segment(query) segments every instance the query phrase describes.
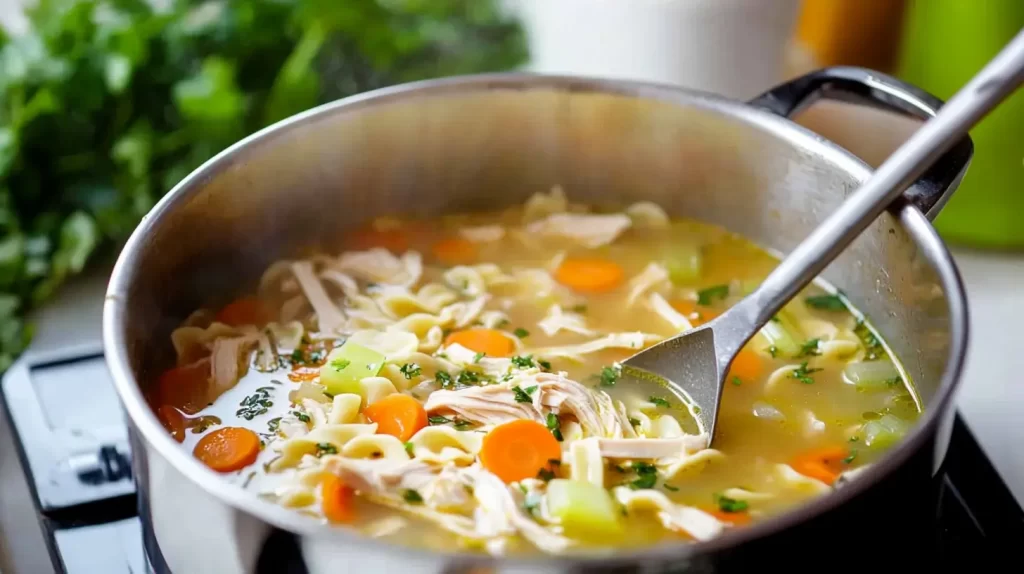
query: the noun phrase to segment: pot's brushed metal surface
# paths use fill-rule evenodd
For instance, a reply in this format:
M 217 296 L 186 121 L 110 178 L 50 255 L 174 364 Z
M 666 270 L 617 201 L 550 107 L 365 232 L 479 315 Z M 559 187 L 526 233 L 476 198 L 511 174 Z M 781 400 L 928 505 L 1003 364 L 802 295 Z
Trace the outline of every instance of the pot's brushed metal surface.
M 165 197 L 134 233 L 120 257 L 109 288 L 104 316 L 104 336 L 109 364 L 130 423 L 148 550 L 159 571 L 235 573 L 287 568 L 279 562 L 293 556 L 307 572 L 349 571 L 460 572 L 471 566 L 489 566 L 500 572 L 551 572 L 635 570 L 716 571 L 723 557 L 737 558 L 739 545 L 785 549 L 777 535 L 785 529 L 799 529 L 807 537 L 835 525 L 839 512 L 856 511 L 902 468 L 908 473 L 894 482 L 901 492 L 928 478 L 949 437 L 938 429 L 948 418 L 966 341 L 966 309 L 957 271 L 928 221 L 916 208 L 900 200 L 826 270 L 823 277 L 841 287 L 887 337 L 916 383 L 929 410 L 905 442 L 848 487 L 783 516 L 700 544 L 663 546 L 609 558 L 491 560 L 476 555 L 430 553 L 365 539 L 271 504 L 230 485 L 196 461 L 165 433 L 143 399 L 142 390 L 170 360 L 169 331 L 198 305 L 223 301 L 272 262 L 316 243 L 334 251 L 336 237 L 347 228 L 383 213 L 427 214 L 512 204 L 559 183 L 578 201 L 619 204 L 640 199 L 656 200 L 672 213 L 720 224 L 779 252 L 788 252 L 868 174 L 868 167 L 842 149 L 770 113 L 708 95 L 649 85 L 568 78 L 503 75 L 451 79 L 396 87 L 344 100 L 302 114 L 242 141 L 200 168 Z

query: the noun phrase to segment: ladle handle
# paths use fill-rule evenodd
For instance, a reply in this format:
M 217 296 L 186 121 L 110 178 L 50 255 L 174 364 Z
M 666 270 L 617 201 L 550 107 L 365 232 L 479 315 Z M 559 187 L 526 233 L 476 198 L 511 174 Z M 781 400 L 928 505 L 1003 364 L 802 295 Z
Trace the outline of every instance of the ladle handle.
M 750 311 L 750 336 L 774 316 L 786 303 L 811 281 L 937 159 L 983 117 L 1024 82 L 1024 31 L 1022 31 L 930 120 L 926 122 L 875 171 L 873 175 L 854 192 L 803 241 L 779 265 L 743 303 Z

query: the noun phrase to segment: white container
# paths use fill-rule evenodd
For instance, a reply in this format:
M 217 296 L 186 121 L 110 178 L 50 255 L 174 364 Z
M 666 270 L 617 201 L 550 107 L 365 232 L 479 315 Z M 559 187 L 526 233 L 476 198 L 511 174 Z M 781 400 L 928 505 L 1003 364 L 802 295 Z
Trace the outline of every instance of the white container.
M 530 70 L 541 73 L 567 74 L 626 79 L 672 84 L 721 94 L 738 99 L 751 98 L 784 79 L 784 59 L 799 9 L 799 0 L 506 0 L 508 7 L 521 17 L 528 36 L 531 55 Z

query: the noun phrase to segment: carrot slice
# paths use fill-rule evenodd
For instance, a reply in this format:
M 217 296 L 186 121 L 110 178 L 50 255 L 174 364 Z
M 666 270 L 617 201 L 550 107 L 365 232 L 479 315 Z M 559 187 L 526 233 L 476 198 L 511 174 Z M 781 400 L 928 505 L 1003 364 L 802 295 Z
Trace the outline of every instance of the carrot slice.
M 336 523 L 351 523 L 355 517 L 354 498 L 355 494 L 353 489 L 344 483 L 342 479 L 332 474 L 327 474 L 321 484 L 321 494 L 323 515 L 330 521 Z
M 751 517 L 748 511 L 732 512 L 726 512 L 720 509 L 708 508 L 703 508 L 704 511 L 713 516 L 720 521 L 737 526 L 741 526 L 749 524 L 751 521 Z
M 691 323 L 695 327 L 709 322 L 721 314 L 705 307 L 697 308 L 696 301 L 686 300 L 675 300 L 670 305 L 686 317 Z
M 409 246 L 409 238 L 407 233 L 401 229 L 376 230 L 369 228 L 357 231 L 349 235 L 345 243 L 349 248 L 357 250 L 367 250 L 373 248 L 384 248 L 395 254 L 405 253 Z
M 559 266 L 555 273 L 555 278 L 558 282 L 579 292 L 588 293 L 604 293 L 614 289 L 624 282 L 625 273 L 621 266 L 609 260 L 596 258 L 566 258 Z
M 541 470 L 551 470 L 554 465 L 553 461 L 560 461 L 561 453 L 560 444 L 545 426 L 532 420 L 521 419 L 498 425 L 484 437 L 479 456 L 484 467 L 507 483 L 536 477 Z
M 185 437 L 185 421 L 183 415 L 175 407 L 168 405 L 162 405 L 157 410 L 157 416 L 163 426 L 177 442 L 182 443 Z
M 260 451 L 260 439 L 256 433 L 248 429 L 240 427 L 226 427 L 211 432 L 201 438 L 193 452 L 194 456 L 215 471 L 223 473 L 235 471 L 254 463 Z
M 364 409 L 363 414 L 372 422 L 377 423 L 377 433 L 394 436 L 403 441 L 408 441 L 417 432 L 426 426 L 428 421 L 427 414 L 420 402 L 408 395 L 402 394 L 392 394 L 373 403 Z
M 450 333 L 445 340 L 445 345 L 458 344 L 477 353 L 483 353 L 490 357 L 506 357 L 511 355 L 515 349 L 513 341 L 501 331 L 491 329 L 477 328 Z
M 849 457 L 849 449 L 842 446 L 835 445 L 814 449 L 796 457 L 790 462 L 790 466 L 799 473 L 831 485 L 837 480 L 843 468 L 845 458 Z
M 439 241 L 432 246 L 432 252 L 437 260 L 447 265 L 457 265 L 471 262 L 476 259 L 477 253 L 476 245 L 470 241 L 463 238 L 450 238 Z
M 255 297 L 243 297 L 232 302 L 221 309 L 215 316 L 215 321 L 232 326 L 238 326 L 249 325 L 262 326 L 273 320 L 273 314 L 263 301 Z
M 742 349 L 737 355 L 730 366 L 729 371 L 729 377 L 738 377 L 741 381 L 752 382 L 758 379 L 762 373 L 762 361 L 759 355 L 755 352 L 749 349 Z
M 190 364 L 172 368 L 162 374 L 157 383 L 157 403 L 161 405 L 168 405 L 178 408 L 186 414 L 192 415 L 198 412 L 208 404 L 208 400 L 210 372 L 210 362 L 207 358 Z

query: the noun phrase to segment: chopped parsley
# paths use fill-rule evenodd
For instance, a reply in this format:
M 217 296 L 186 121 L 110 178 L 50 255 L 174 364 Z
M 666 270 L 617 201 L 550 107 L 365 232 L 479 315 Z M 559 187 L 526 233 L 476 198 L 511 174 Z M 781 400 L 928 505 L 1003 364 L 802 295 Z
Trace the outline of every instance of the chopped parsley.
M 465 370 L 460 372 L 456 379 L 458 385 L 468 386 L 474 384 L 478 384 L 482 381 L 479 376 L 475 371 Z
M 542 369 L 549 371 L 553 368 L 550 362 L 545 360 L 538 359 L 537 362 Z
M 236 411 L 236 416 L 243 418 L 250 421 L 260 415 L 266 414 L 273 405 L 273 401 L 270 400 L 270 392 L 274 389 L 271 387 L 259 387 L 253 394 L 248 396 L 239 403 L 242 408 Z
M 855 449 L 851 449 L 849 455 L 845 458 L 843 459 L 843 463 L 848 464 L 852 463 L 856 458 L 858 453 L 859 452 Z
M 305 413 L 298 411 L 293 411 L 292 414 L 301 422 L 307 423 L 311 420 L 309 416 Z
M 631 426 L 635 427 L 640 426 L 642 425 L 641 421 L 635 418 L 630 417 L 628 420 Z
M 741 386 L 742 384 L 742 380 L 741 378 L 737 376 L 733 376 L 731 379 L 731 383 L 736 386 Z
M 415 490 L 411 489 L 407 489 L 402 492 L 402 497 L 404 501 L 410 504 L 419 504 L 423 503 L 423 499 L 421 495 Z
M 420 366 L 415 363 L 405 363 L 400 368 L 400 372 L 404 375 L 406 379 L 410 380 L 416 377 L 421 375 L 422 371 Z
M 858 320 L 854 330 L 854 332 L 861 341 L 865 348 L 865 355 L 864 360 L 869 361 L 887 358 L 886 350 L 879 339 L 863 320 Z
M 440 425 L 447 424 L 453 422 L 452 420 L 440 415 L 434 415 L 428 417 L 428 421 L 430 425 Z
M 679 488 L 666 483 L 662 485 L 665 489 L 674 492 L 676 492 L 680 490 Z
M 352 363 L 348 360 L 343 358 L 336 358 L 330 362 L 329 366 L 336 371 L 339 372 L 343 370 L 348 367 Z
M 327 443 L 318 443 L 316 446 L 316 456 L 320 457 L 324 455 L 337 454 L 339 450 L 333 444 Z
M 435 375 L 435 379 L 440 385 L 442 389 L 451 389 L 454 385 L 453 381 L 449 373 L 442 371 L 438 371 Z
M 550 431 L 557 441 L 561 442 L 564 440 L 560 428 L 560 422 L 557 415 L 553 412 L 549 412 L 546 417 L 546 425 L 549 431 Z
M 671 404 L 667 399 L 660 397 L 654 396 L 650 396 L 648 401 L 659 407 L 670 408 Z
M 280 422 L 282 417 L 277 417 L 268 421 L 268 430 L 273 433 L 276 433 L 279 429 Z
M 747 502 L 743 500 L 732 499 L 723 495 L 715 495 L 715 501 L 721 511 L 728 513 L 735 513 L 745 511 L 749 506 Z
M 455 418 L 453 422 L 453 427 L 457 430 L 463 430 L 472 426 L 473 424 L 472 422 L 457 418 Z
M 602 368 L 599 376 L 601 386 L 614 386 L 621 374 L 621 367 L 617 366 L 606 366 Z
M 480 360 L 486 356 L 486 353 L 482 352 L 477 352 L 474 356 L 472 360 L 473 363 L 479 363 Z
M 805 298 L 805 304 L 814 309 L 830 311 L 843 311 L 847 310 L 847 306 L 840 295 L 834 294 L 832 295 L 822 295 L 810 296 Z
M 431 425 L 437 425 L 452 424 L 456 430 L 462 430 L 471 426 L 472 426 L 472 423 L 456 417 L 450 419 L 444 416 L 438 415 L 428 416 L 428 423 Z
M 698 298 L 697 304 L 703 306 L 709 306 L 716 300 L 721 300 L 726 298 L 729 294 L 729 286 L 725 284 L 713 286 L 699 291 L 697 292 Z
M 521 387 L 513 387 L 515 402 L 520 403 L 532 403 L 533 400 L 531 395 L 539 388 L 535 385 L 524 389 Z
M 404 447 L 409 456 L 414 456 L 414 449 L 415 445 L 411 442 L 404 442 Z
M 776 346 L 772 345 L 773 346 L 770 346 L 766 349 L 772 358 L 777 358 L 779 353 L 779 352 Z
M 885 384 L 890 387 L 893 387 L 897 385 L 902 384 L 903 381 L 902 376 L 898 375 L 894 377 L 886 380 L 885 379 Z
M 821 354 L 819 348 L 820 338 L 813 338 L 801 344 L 801 348 L 798 357 L 816 356 Z
M 532 355 L 520 356 L 512 356 L 511 361 L 514 366 L 521 369 L 525 369 L 534 367 L 535 365 Z
M 636 473 L 638 478 L 630 482 L 629 485 L 633 490 L 654 488 L 657 481 L 657 468 L 652 464 L 644 462 L 633 462 L 631 465 L 631 470 Z
M 809 375 L 823 370 L 820 368 L 808 368 L 808 363 L 804 360 L 800 365 L 790 373 L 789 377 L 797 380 L 804 384 L 814 384 L 814 379 Z
M 520 327 L 521 328 L 516 328 L 513 332 L 514 335 L 519 338 L 524 338 L 529 336 L 529 331 L 525 329 Z

